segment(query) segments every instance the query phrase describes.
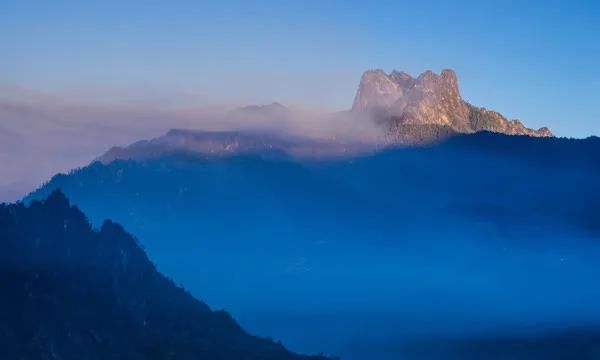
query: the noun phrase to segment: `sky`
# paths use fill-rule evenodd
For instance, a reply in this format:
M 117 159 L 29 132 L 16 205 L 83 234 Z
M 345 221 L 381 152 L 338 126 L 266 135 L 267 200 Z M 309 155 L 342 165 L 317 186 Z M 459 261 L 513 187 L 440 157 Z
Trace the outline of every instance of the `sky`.
M 451 67 L 458 73 L 463 97 L 474 104 L 496 110 L 511 118 L 519 118 L 532 127 L 548 126 L 559 136 L 582 137 L 599 133 L 600 104 L 600 4 L 596 1 L 310 1 L 125 1 L 121 0 L 55 1 L 1 0 L 0 5 L 0 87 L 23 88 L 59 95 L 73 101 L 179 107 L 229 103 L 282 103 L 334 110 L 350 108 L 362 71 L 373 68 L 404 70 L 414 75 L 428 69 L 438 72 Z

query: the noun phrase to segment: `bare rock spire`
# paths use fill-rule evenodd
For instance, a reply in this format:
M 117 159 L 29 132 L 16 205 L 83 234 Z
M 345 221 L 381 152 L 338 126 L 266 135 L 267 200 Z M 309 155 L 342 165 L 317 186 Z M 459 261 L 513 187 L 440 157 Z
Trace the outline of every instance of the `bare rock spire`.
M 351 111 L 372 113 L 384 119 L 389 128 L 391 138 L 402 139 L 403 142 L 410 142 L 411 134 L 404 134 L 400 132 L 407 131 L 412 132 L 416 128 L 420 129 L 419 139 L 427 138 L 427 134 L 423 134 L 423 128 L 434 129 L 433 134 L 462 133 L 470 133 L 480 131 L 490 131 L 513 135 L 546 136 L 553 136 L 549 129 L 543 128 L 536 130 L 525 127 L 522 123 L 517 120 L 510 121 L 498 113 L 474 106 L 463 100 L 460 93 L 458 79 L 456 73 L 450 69 L 444 69 L 439 75 L 429 70 L 424 72 L 415 78 L 404 72 L 395 70 L 387 75 L 382 69 L 366 71 L 361 78 Z M 444 132 L 438 129 L 445 128 Z

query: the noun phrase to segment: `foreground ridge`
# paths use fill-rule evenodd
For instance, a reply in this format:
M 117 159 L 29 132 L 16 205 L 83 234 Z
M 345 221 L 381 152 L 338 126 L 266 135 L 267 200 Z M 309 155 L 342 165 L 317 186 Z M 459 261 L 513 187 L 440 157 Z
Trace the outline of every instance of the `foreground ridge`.
M 119 225 L 106 220 L 99 230 L 94 230 L 83 213 L 71 205 L 61 191 L 56 190 L 44 201 L 33 201 L 28 208 L 22 204 L 0 205 L 0 288 L 3 295 L 0 304 L 0 358 L 7 359 L 207 359 L 287 360 L 323 359 L 319 357 L 306 357 L 293 354 L 277 343 L 249 335 L 224 311 L 214 311 L 158 272 L 136 240 Z

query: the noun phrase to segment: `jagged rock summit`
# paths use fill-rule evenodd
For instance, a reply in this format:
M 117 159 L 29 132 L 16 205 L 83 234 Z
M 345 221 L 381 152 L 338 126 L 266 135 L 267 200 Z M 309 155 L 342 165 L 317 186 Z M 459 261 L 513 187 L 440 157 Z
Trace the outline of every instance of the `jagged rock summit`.
M 388 75 L 382 69 L 366 71 L 363 75 L 351 111 L 369 113 L 388 128 L 388 137 L 391 142 L 410 143 L 432 141 L 457 133 L 471 133 L 481 131 L 488 131 L 512 135 L 526 135 L 536 137 L 554 136 L 546 126 L 537 130 L 525 127 L 519 120 L 509 120 L 497 112 L 474 106 L 462 99 L 459 89 L 457 76 L 453 70 L 445 69 L 438 75 L 429 70 L 414 78 L 407 73 L 394 70 Z

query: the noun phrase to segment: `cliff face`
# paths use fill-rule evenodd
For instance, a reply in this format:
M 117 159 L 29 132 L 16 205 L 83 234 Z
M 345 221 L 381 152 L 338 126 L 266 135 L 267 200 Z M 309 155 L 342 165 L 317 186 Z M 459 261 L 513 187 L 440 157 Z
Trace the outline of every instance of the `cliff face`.
M 536 130 L 528 128 L 517 120 L 508 120 L 499 113 L 474 106 L 463 100 L 460 93 L 456 73 L 451 70 L 444 70 L 439 75 L 427 70 L 415 79 L 404 72 L 394 71 L 388 74 L 381 70 L 369 70 L 363 74 L 352 108 L 354 112 L 366 112 L 375 116 L 377 120 L 388 127 L 388 137 L 391 142 L 410 143 L 438 140 L 454 133 L 471 133 L 481 131 L 489 131 L 513 135 L 527 135 L 536 137 L 553 136 L 549 129 L 543 128 Z

